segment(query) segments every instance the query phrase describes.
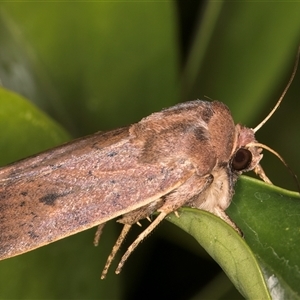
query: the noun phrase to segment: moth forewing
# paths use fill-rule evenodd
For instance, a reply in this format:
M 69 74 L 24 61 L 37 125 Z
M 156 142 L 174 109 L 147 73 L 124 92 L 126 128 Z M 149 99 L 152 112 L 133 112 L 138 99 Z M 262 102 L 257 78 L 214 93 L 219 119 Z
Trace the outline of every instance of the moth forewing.
M 173 164 L 166 166 L 162 164 L 156 165 L 148 165 L 139 163 L 140 149 L 130 142 L 128 127 L 105 133 L 99 133 L 70 143 L 48 151 L 34 157 L 29 158 L 0 169 L 0 259 L 8 258 L 34 249 L 105 222 L 151 203 L 180 186 L 193 172 L 192 168 L 188 166 Z

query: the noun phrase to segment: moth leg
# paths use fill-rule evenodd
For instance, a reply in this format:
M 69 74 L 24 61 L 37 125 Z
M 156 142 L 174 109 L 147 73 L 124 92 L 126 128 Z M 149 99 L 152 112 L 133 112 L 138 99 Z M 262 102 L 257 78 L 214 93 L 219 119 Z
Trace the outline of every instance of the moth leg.
M 136 223 L 140 226 L 139 220 L 146 218 L 150 218 L 148 217 L 161 206 L 162 206 L 164 202 L 163 199 L 159 199 L 155 201 L 150 205 L 148 205 L 139 208 L 123 215 L 122 218 L 118 219 L 117 222 L 124 224 L 123 228 L 108 258 L 104 268 L 102 272 L 101 279 L 105 278 L 109 268 L 117 252 L 121 246 L 130 229 L 132 225 Z M 104 224 L 103 225 L 101 224 L 100 224 L 96 233 L 97 236 L 98 231 L 102 231 Z M 102 225 L 101 229 L 100 227 Z
M 93 243 L 95 245 L 93 246 L 98 246 L 101 235 L 103 231 L 103 229 L 106 223 L 101 223 L 103 224 L 99 224 L 96 231 Z
M 262 167 L 258 164 L 254 169 L 254 172 L 265 182 L 269 184 L 273 184 L 272 183 L 266 175 Z
M 164 199 L 160 198 L 151 203 L 132 211 L 127 213 L 122 216 L 122 218 L 118 219 L 117 222 L 124 224 L 132 224 L 130 225 L 137 223 L 140 227 L 139 221 L 146 218 L 151 222 L 151 220 L 149 216 L 152 214 L 160 207 L 164 204 Z
M 152 232 L 155 227 L 165 218 L 168 213 L 163 213 L 162 211 L 157 217 L 138 237 L 137 238 L 128 248 L 124 255 L 122 257 L 115 272 L 117 274 L 119 274 L 121 271 L 124 264 L 130 255 L 135 249 L 142 240 L 151 232 Z
M 115 272 L 117 274 L 119 274 L 125 262 L 141 241 L 155 229 L 155 228 L 169 213 L 174 212 L 188 202 L 192 198 L 207 188 L 211 183 L 213 179 L 212 175 L 201 177 L 195 175 L 189 179 L 182 185 L 174 191 L 170 192 L 168 195 L 164 196 L 164 204 L 156 211 L 161 212 L 156 218 L 136 239 L 129 247 L 121 259 L 119 264 Z
M 125 224 L 122 229 L 121 233 L 118 238 L 107 260 L 101 275 L 101 279 L 104 279 L 106 276 L 109 268 L 116 254 L 123 242 L 130 229 L 132 225 L 126 224 Z
M 225 212 L 222 208 L 218 207 L 216 207 L 213 212 L 213 214 L 219 217 L 232 227 L 237 231 L 240 236 L 243 236 L 243 234 L 242 232 L 237 226 L 230 218 Z

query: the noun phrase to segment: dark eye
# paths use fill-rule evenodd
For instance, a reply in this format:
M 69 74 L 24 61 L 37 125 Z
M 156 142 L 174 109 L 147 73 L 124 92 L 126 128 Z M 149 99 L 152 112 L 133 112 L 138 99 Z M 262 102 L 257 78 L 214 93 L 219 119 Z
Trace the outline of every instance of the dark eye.
M 232 169 L 239 171 L 246 169 L 248 168 L 252 160 L 252 154 L 249 150 L 242 148 L 240 148 L 235 154 L 232 160 Z

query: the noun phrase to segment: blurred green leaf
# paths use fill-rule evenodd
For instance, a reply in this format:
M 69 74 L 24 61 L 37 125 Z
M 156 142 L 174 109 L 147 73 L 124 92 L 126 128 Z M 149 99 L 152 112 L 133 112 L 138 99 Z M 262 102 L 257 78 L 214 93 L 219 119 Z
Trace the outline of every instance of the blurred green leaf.
M 0 128 L 2 128 L 0 132 L 0 165 L 4 165 L 9 163 L 55 146 L 67 141 L 71 138 L 64 129 L 38 109 L 20 96 L 14 93 L 1 88 L 0 89 Z
M 247 124 L 255 118 L 258 110 L 264 108 L 265 104 L 271 102 L 271 106 L 275 104 L 276 99 L 270 98 L 281 89 L 278 85 L 291 74 L 291 66 L 294 62 L 300 38 L 300 21 L 299 17 L 300 9 L 299 3 L 291 3 L 281 2 L 273 3 L 271 8 L 269 3 L 265 2 L 259 3 L 255 2 L 233 2 L 220 1 L 208 3 L 205 16 L 201 21 L 194 43 L 183 74 L 183 100 L 206 96 L 225 102 L 230 108 L 236 122 L 243 122 Z M 198 59 L 199 53 L 203 52 L 203 48 L 207 51 Z
M 19 24 L 16 24 L 10 16 L 0 5 L 0 42 L 1 46 L 0 51 L 0 84 L 7 89 L 14 91 L 28 99 L 42 110 L 53 116 L 59 120 L 64 120 L 63 124 L 67 124 L 72 129 L 72 122 L 69 118 L 68 112 L 64 111 L 64 106 L 56 89 L 47 75 L 47 71 L 41 63 L 35 50 L 25 39 Z
M 178 47 L 176 43 L 175 28 L 175 11 L 173 3 L 163 2 L 159 3 L 139 2 L 81 2 L 72 3 L 29 2 L 25 3 L 6 3 L 2 4 L 3 9 L 14 17 L 15 22 L 19 23 L 19 29 L 38 55 L 47 71 L 48 75 L 59 93 L 63 108 L 73 122 L 72 127 L 75 135 L 80 135 L 111 127 L 120 126 L 136 121 L 141 117 L 161 108 L 178 102 L 178 89 L 176 85 L 178 73 Z M 63 125 L 66 121 L 56 116 Z

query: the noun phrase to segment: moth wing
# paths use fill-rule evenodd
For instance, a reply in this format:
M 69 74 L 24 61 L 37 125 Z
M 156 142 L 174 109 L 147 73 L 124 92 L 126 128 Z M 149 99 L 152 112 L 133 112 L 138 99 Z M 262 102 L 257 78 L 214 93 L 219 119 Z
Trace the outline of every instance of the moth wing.
M 29 158 L 0 169 L 0 259 L 11 257 L 34 249 L 105 222 L 123 214 L 151 203 L 178 187 L 194 174 L 194 170 L 187 164 L 176 162 L 166 165 L 140 163 L 141 152 L 138 146 L 131 143 L 128 128 L 124 128 L 109 132 L 96 134 L 70 143 L 45 152 L 34 157 Z

